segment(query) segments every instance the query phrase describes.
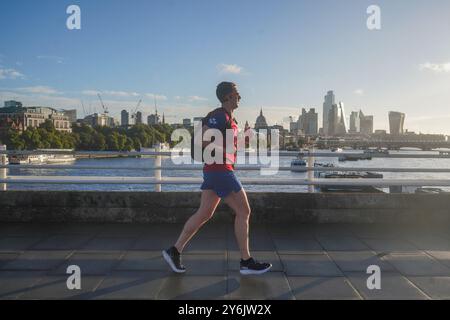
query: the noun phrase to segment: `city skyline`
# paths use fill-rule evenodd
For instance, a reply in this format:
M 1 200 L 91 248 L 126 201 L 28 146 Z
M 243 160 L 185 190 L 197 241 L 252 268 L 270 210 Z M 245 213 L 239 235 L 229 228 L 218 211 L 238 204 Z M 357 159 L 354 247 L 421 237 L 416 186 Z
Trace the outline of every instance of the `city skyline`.
M 302 131 L 304 135 L 341 136 L 351 133 L 355 134 L 357 133 L 368 135 L 383 131 L 395 135 L 401 135 L 405 133 L 417 133 L 404 127 L 405 114 L 397 111 L 389 111 L 388 115 L 389 119 L 389 130 L 381 129 L 374 129 L 373 124 L 373 115 L 364 115 L 361 109 L 359 112 L 352 111 L 349 117 L 344 117 L 344 106 L 342 102 L 337 103 L 333 103 L 329 113 L 329 128 L 326 135 L 323 127 L 319 127 L 318 114 L 314 108 L 310 108 L 307 113 L 303 107 L 300 115 L 296 121 L 293 116 L 289 116 L 289 123 L 286 128 L 283 125 L 268 123 L 261 107 L 260 112 L 254 123 L 254 128 L 277 127 L 296 134 Z M 63 114 L 68 117 L 71 123 L 78 122 L 84 122 L 93 125 L 98 121 L 99 125 L 104 126 L 131 126 L 137 124 L 146 124 L 151 125 L 162 124 L 190 126 L 193 123 L 202 119 L 204 117 L 182 118 L 182 122 L 170 123 L 165 121 L 165 115 L 158 114 L 157 109 L 152 113 L 146 116 L 139 110 L 135 113 L 131 113 L 125 109 L 121 110 L 120 119 L 116 117 L 111 117 L 108 112 L 97 112 L 78 118 L 76 109 L 56 109 L 46 106 L 24 106 L 21 101 L 10 100 L 4 102 L 4 106 L 0 108 L 0 113 L 6 108 L 15 108 L 48 109 L 54 112 Z M 326 107 L 327 96 L 333 91 L 329 91 L 325 97 L 324 110 Z M 243 129 L 250 127 L 248 121 L 246 121 Z M 446 135 L 440 133 L 435 134 Z
M 76 108 L 79 116 L 83 115 L 81 101 L 102 112 L 96 95 L 100 92 L 112 115 L 119 120 L 121 109 L 132 111 L 139 99 L 143 99 L 140 110 L 145 118 L 154 111 L 154 99 L 158 103 L 159 114 L 165 113 L 167 122 L 181 122 L 183 118 L 202 116 L 218 104 L 214 94 L 217 83 L 224 79 L 238 82 L 243 99 L 236 115 L 241 123 L 253 123 L 262 107 L 271 125 L 282 124 L 288 128 L 286 118 L 301 115 L 301 108 L 315 108 L 322 128 L 322 99 L 328 90 L 334 90 L 337 102 L 345 103 L 347 122 L 352 111 L 361 111 L 374 116 L 374 130 L 383 129 L 389 131 L 388 111 L 398 111 L 406 114 L 405 128 L 414 132 L 450 134 L 448 103 L 450 96 L 448 85 L 450 74 L 450 42 L 444 41 L 450 29 L 446 13 L 450 8 L 449 2 L 436 0 L 433 7 L 428 1 L 377 1 L 382 13 L 382 30 L 370 31 L 366 26 L 368 1 L 348 1 L 342 4 L 326 1 L 318 3 L 291 1 L 268 1 L 262 6 L 255 1 L 219 3 L 175 1 L 134 1 L 126 5 L 117 1 L 76 2 L 81 7 L 82 30 L 67 30 L 66 25 L 68 1 L 38 3 L 18 2 L 0 4 L 0 25 L 5 34 L 0 45 L 0 100 L 18 100 L 27 105 L 39 105 L 69 109 Z M 230 12 L 226 17 L 219 12 Z M 226 11 L 230 7 L 240 9 Z

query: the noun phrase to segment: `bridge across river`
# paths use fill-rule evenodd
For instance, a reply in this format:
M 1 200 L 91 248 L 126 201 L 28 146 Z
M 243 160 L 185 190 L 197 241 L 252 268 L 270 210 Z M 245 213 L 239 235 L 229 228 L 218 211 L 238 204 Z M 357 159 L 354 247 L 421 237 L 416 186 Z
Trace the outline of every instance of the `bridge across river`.
M 0 299 L 371 299 L 450 299 L 450 193 L 431 194 L 343 193 L 312 193 L 254 192 L 248 194 L 251 207 L 250 245 L 254 258 L 271 262 L 274 266 L 272 271 L 259 277 L 243 277 L 238 272 L 239 251 L 234 237 L 232 212 L 222 203 L 215 215 L 186 247 L 184 262 L 188 270 L 183 276 L 171 273 L 161 256 L 161 250 L 172 245 L 186 220 L 198 207 L 200 196 L 199 192 L 23 191 L 5 190 L 0 192 Z M 152 179 L 147 177 L 135 182 L 152 184 L 187 183 L 182 179 L 167 179 L 161 175 L 161 163 L 156 160 Z M 75 264 L 81 268 L 82 290 L 67 290 L 67 267 Z M 448 185 L 447 179 L 425 181 L 418 179 L 399 181 L 383 179 L 372 183 L 384 185 L 419 185 L 423 184 Z M 367 267 L 377 265 L 381 271 L 381 290 L 367 288 Z M 79 177 L 32 177 L 25 182 L 46 181 L 53 184 L 75 182 Z M 281 183 L 319 184 L 324 182 L 309 176 L 308 180 L 288 179 Z M 3 175 L 0 180 L 4 184 L 22 182 L 20 177 Z M 272 184 L 269 178 L 258 178 L 246 182 Z M 332 184 L 358 184 L 340 179 Z M 312 173 L 316 168 L 310 165 L 304 170 Z M 99 175 L 103 183 L 112 182 Z M 436 158 L 449 158 L 444 155 L 432 155 Z M 124 182 L 119 176 L 114 183 Z M 6 170 L 8 165 L 1 165 L 0 169 Z M 383 168 L 388 171 L 400 168 Z M 153 153 L 158 158 L 162 153 Z
M 420 149 L 424 151 L 429 151 L 442 148 L 443 149 L 450 149 L 450 141 L 434 140 L 427 141 L 410 139 L 400 140 L 389 140 L 385 139 L 379 140 L 372 139 L 368 140 L 344 140 L 318 140 L 316 146 L 321 149 L 325 149 L 334 147 L 338 147 L 342 148 L 346 147 L 350 147 L 354 149 L 383 148 L 390 150 L 398 150 L 401 148 L 416 148 Z

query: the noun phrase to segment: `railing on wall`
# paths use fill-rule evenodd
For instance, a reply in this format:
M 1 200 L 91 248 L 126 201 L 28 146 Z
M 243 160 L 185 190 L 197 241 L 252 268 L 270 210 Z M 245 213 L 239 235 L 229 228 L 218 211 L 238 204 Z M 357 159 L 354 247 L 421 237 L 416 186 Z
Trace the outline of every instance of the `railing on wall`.
M 161 161 L 162 157 L 172 156 L 172 152 L 149 151 L 143 152 L 89 151 L 47 151 L 43 150 L 35 151 L 9 151 L 0 145 L 0 190 L 7 190 L 7 184 L 144 184 L 155 185 L 155 191 L 160 192 L 163 184 L 177 185 L 182 184 L 200 184 L 203 179 L 188 177 L 164 177 L 161 171 L 192 170 L 202 170 L 202 165 L 162 166 Z M 274 179 L 270 176 L 262 176 L 258 178 L 242 178 L 241 182 L 245 185 L 304 185 L 309 186 L 309 191 L 313 192 L 313 186 L 329 185 L 338 186 L 368 186 L 379 187 L 402 186 L 431 186 L 450 187 L 450 179 L 379 179 L 375 178 L 367 179 L 332 179 L 314 178 L 313 171 L 333 171 L 346 172 L 353 171 L 396 172 L 427 173 L 450 173 L 450 168 L 414 168 L 380 167 L 314 167 L 314 158 L 319 157 L 338 157 L 350 155 L 354 156 L 357 153 L 333 152 L 326 152 L 322 153 L 310 152 L 282 151 L 271 154 L 269 150 L 268 156 L 301 156 L 307 159 L 307 167 L 297 168 L 296 172 L 308 172 L 307 178 L 284 178 Z M 6 164 L 7 155 L 17 155 L 54 154 L 71 154 L 77 156 L 154 156 L 155 160 L 152 167 L 134 167 L 94 165 L 19 164 L 21 165 Z M 17 176 L 7 175 L 7 168 L 31 169 L 76 169 L 80 170 L 87 169 L 108 170 L 112 169 L 141 170 L 154 170 L 154 177 L 139 177 L 117 176 L 113 177 L 99 176 Z M 395 154 L 376 153 L 369 156 L 373 158 L 413 158 L 450 159 L 450 155 L 445 153 L 435 154 L 426 153 L 408 154 Z M 236 165 L 236 171 L 251 171 L 264 169 L 269 170 L 271 168 L 258 165 Z M 292 167 L 277 167 L 277 171 L 289 171 Z M 179 152 L 174 152 L 176 156 L 184 154 Z M 190 155 L 190 152 L 184 152 L 185 155 Z

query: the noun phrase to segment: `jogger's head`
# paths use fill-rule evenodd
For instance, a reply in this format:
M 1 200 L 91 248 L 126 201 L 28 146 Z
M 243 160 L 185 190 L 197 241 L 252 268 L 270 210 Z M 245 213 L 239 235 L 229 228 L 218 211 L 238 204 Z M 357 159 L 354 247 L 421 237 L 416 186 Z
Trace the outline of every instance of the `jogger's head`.
M 239 94 L 236 84 L 232 82 L 222 82 L 220 83 L 219 83 L 216 89 L 216 95 L 223 107 L 232 109 L 233 110 L 237 108 L 241 97 Z

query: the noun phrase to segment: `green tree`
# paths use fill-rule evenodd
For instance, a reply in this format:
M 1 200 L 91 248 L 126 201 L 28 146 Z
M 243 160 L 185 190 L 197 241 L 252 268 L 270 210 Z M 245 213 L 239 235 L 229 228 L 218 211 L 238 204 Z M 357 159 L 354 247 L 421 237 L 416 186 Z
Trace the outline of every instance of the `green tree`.
M 52 121 L 47 120 L 37 128 L 30 128 L 23 132 L 16 131 L 11 129 L 1 134 L 0 140 L 7 144 L 8 148 L 17 150 L 24 149 L 49 148 L 60 148 L 80 150 L 101 150 L 130 151 L 134 149 L 138 150 L 141 147 L 150 147 L 159 142 L 169 142 L 172 146 L 179 141 L 170 141 L 171 135 L 174 129 L 170 125 L 162 124 L 151 126 L 144 124 L 135 125 L 130 128 L 120 127 L 115 128 L 98 126 L 93 127 L 85 124 L 72 127 L 72 133 L 62 132 L 55 129 Z

